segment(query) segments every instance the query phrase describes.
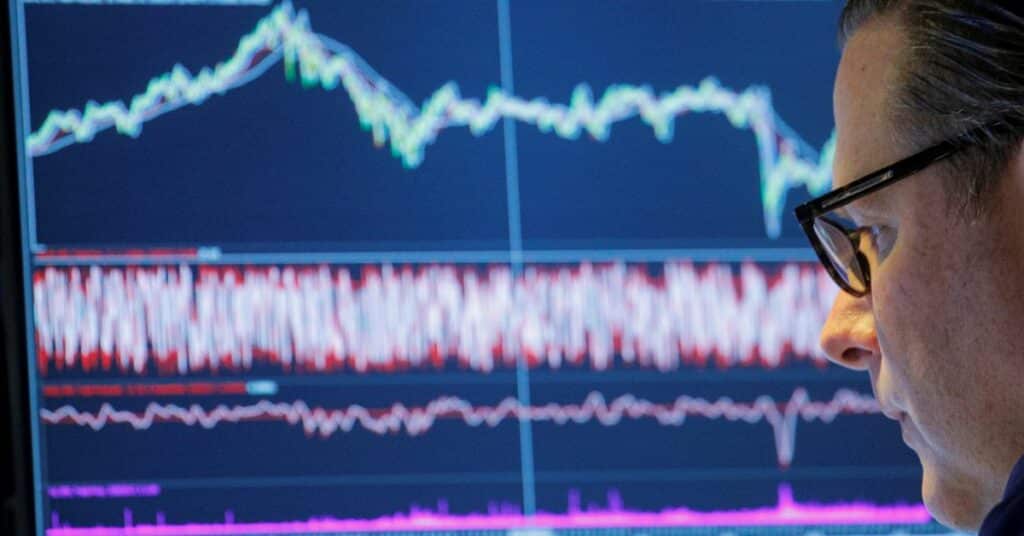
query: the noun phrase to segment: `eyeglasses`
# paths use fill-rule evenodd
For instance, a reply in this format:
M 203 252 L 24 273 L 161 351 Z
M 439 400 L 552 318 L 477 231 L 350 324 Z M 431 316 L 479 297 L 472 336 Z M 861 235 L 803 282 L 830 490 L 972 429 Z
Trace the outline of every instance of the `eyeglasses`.
M 899 181 L 974 144 L 974 140 L 999 125 L 985 125 L 961 135 L 941 142 L 893 164 L 869 174 L 831 192 L 796 207 L 795 214 L 818 257 L 831 277 L 843 290 L 856 297 L 866 296 L 871 290 L 871 280 L 869 264 L 862 242 L 866 227 L 857 227 L 835 212 L 850 203 Z

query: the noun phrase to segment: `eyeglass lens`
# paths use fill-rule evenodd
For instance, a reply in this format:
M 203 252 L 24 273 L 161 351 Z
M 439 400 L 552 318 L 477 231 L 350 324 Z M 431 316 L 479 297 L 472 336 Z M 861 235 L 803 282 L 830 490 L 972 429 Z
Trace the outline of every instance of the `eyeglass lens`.
M 858 257 L 858 252 L 849 238 L 846 230 L 823 218 L 816 218 L 813 228 L 834 268 L 849 288 L 857 292 L 868 292 L 867 278 L 862 269 L 861 263 Z

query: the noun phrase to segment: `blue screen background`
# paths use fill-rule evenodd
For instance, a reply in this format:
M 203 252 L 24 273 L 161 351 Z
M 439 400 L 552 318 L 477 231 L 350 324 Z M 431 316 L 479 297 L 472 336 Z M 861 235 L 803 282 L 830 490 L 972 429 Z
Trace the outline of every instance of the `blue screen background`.
M 137 137 L 107 130 L 30 159 L 32 261 L 35 301 L 58 298 L 42 280 L 95 270 L 126 277 L 157 268 L 200 274 L 286 269 L 343 271 L 363 284 L 381 270 L 456 267 L 462 282 L 498 267 L 525 281 L 532 272 L 578 274 L 582 266 L 626 264 L 660 286 L 668 264 L 728 267 L 738 279 L 742 266 L 755 267 L 769 285 L 784 284 L 786 266 L 818 270 L 790 211 L 814 193 L 797 186 L 786 189 L 778 237 L 767 232 L 755 137 L 716 112 L 675 116 L 673 139 L 659 142 L 652 128 L 636 117 L 612 123 L 606 140 L 585 133 L 572 140 L 521 121 L 499 122 L 478 135 L 461 125 L 439 130 L 417 167 L 404 166 L 387 145 L 377 148 L 344 88 L 302 87 L 279 62 L 249 82 L 145 121 Z M 359 428 L 322 437 L 269 418 L 206 427 L 159 421 L 143 429 L 110 422 L 97 429 L 46 416 L 62 407 L 97 415 L 105 405 L 140 415 L 152 403 L 203 407 L 245 405 L 259 399 L 324 407 L 423 407 L 446 395 L 486 408 L 508 398 L 536 407 L 576 405 L 596 390 L 609 400 L 628 394 L 662 403 L 682 396 L 750 402 L 767 395 L 781 407 L 803 388 L 811 400 L 828 401 L 840 388 L 871 395 L 867 379 L 787 346 L 781 364 L 689 359 L 668 371 L 630 363 L 619 354 L 606 370 L 587 364 L 532 363 L 522 354 L 486 373 L 441 355 L 443 364 L 383 370 L 290 370 L 269 359 L 239 370 L 131 371 L 117 365 L 88 369 L 86 355 L 73 354 L 60 366 L 35 333 L 41 426 L 37 446 L 44 525 L 50 530 L 146 523 L 286 522 L 321 517 L 367 520 L 423 508 L 447 514 L 569 512 L 574 502 L 604 509 L 616 493 L 629 511 L 656 512 L 683 507 L 701 511 L 734 511 L 776 505 L 780 485 L 790 485 L 800 504 L 920 504 L 920 468 L 892 425 L 877 413 L 840 415 L 830 422 L 798 422 L 792 463 L 782 463 L 771 425 L 688 416 L 684 425 L 666 426 L 651 419 L 574 423 L 508 418 L 493 426 L 469 426 L 457 418 L 440 418 L 426 434 L 375 434 Z M 492 90 L 563 106 L 582 84 L 599 100 L 607 89 L 630 83 L 659 95 L 713 77 L 732 92 L 765 87 L 776 116 L 817 152 L 832 135 L 831 86 L 839 54 L 834 37 L 840 2 L 676 1 L 294 1 L 293 8 L 307 13 L 313 31 L 344 44 L 418 108 L 448 82 L 465 98 L 483 101 Z M 277 5 L 26 5 L 24 10 L 27 98 L 22 118 L 34 134 L 50 114 L 139 95 L 153 78 L 180 64 L 193 74 L 232 56 L 240 39 Z M 247 385 L 243 393 L 132 395 L 89 392 L 86 386 L 131 389 L 199 384 Z M 61 497 L 51 490 L 120 483 L 159 485 L 157 496 Z M 763 329 L 755 323 L 734 326 L 729 333 Z M 897 527 L 906 532 L 935 528 L 924 523 Z M 275 388 L 260 394 L 252 382 L 269 382 Z

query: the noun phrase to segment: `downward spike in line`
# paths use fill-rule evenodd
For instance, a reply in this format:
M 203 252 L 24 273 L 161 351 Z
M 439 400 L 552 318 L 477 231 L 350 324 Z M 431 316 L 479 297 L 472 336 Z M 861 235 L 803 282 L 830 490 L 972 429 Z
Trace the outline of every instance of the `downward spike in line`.
M 690 416 L 751 424 L 766 422 L 772 427 L 778 463 L 785 467 L 792 463 L 796 445 L 796 430 L 798 421 L 830 423 L 841 413 L 860 414 L 875 414 L 880 412 L 878 404 L 871 396 L 844 389 L 837 391 L 829 401 L 812 401 L 805 389 L 796 389 L 788 402 L 780 404 L 768 396 L 761 396 L 751 403 L 736 402 L 726 396 L 713 401 L 681 395 L 669 403 L 657 403 L 628 393 L 609 401 L 600 392 L 592 392 L 579 404 L 550 404 L 525 406 L 511 396 L 492 406 L 475 405 L 466 399 L 450 396 L 440 397 L 421 407 L 411 407 L 398 403 L 382 410 L 353 405 L 339 409 L 312 407 L 300 400 L 289 403 L 264 400 L 251 404 L 229 406 L 221 404 L 208 410 L 197 404 L 186 407 L 173 404 L 149 403 L 143 412 L 120 410 L 105 402 L 96 413 L 82 411 L 71 405 L 41 410 L 42 421 L 49 425 L 71 424 L 99 431 L 109 426 L 125 424 L 136 430 L 147 430 L 159 423 L 179 423 L 187 426 L 211 429 L 230 423 L 271 420 L 302 427 L 307 436 L 329 437 L 337 433 L 348 433 L 358 428 L 380 435 L 403 433 L 414 437 L 426 434 L 443 418 L 454 418 L 471 427 L 496 427 L 509 420 L 552 423 L 560 426 L 593 423 L 608 427 L 615 426 L 626 420 L 652 420 L 663 426 L 682 426 Z
M 430 265 L 419 268 L 365 267 L 360 275 L 344 268 L 306 267 L 193 268 L 48 268 L 36 272 L 33 285 L 34 321 L 40 370 L 49 375 L 77 369 L 87 373 L 115 369 L 127 375 L 159 374 L 185 376 L 204 371 L 244 372 L 265 363 L 289 372 L 387 372 L 458 367 L 484 373 L 512 367 L 524 355 L 531 367 L 607 369 L 625 366 L 669 372 L 684 366 L 776 368 L 796 358 L 824 366 L 827 361 L 818 344 L 818 334 L 837 290 L 822 269 L 805 265 L 784 265 L 772 276 L 753 263 L 738 268 L 713 264 L 700 269 L 688 263 L 666 263 L 656 278 L 643 265 L 582 265 L 568 268 L 530 266 L 514 277 L 508 266 L 479 271 L 474 268 Z
M 145 122 L 187 105 L 200 105 L 212 96 L 223 94 L 261 77 L 272 65 L 283 61 L 286 79 L 299 81 L 303 87 L 319 87 L 329 91 L 341 87 L 351 99 L 363 128 L 370 131 L 376 146 L 390 145 L 391 153 L 410 169 L 421 165 L 426 149 L 445 128 L 465 127 L 478 137 L 491 131 L 499 121 L 508 118 L 537 127 L 540 131 L 572 140 L 584 133 L 601 142 L 609 140 L 613 124 L 636 117 L 652 128 L 655 138 L 662 143 L 672 142 L 675 119 L 689 113 L 720 114 L 735 128 L 753 132 L 758 150 L 761 193 L 767 234 L 775 238 L 781 233 L 781 219 L 789 189 L 804 188 L 814 196 L 826 192 L 831 183 L 831 165 L 835 148 L 834 134 L 818 151 L 792 131 L 775 112 L 769 90 L 757 85 L 737 93 L 710 76 L 695 86 L 682 85 L 661 94 L 648 86 L 624 84 L 611 85 L 597 100 L 588 84 L 577 85 L 567 104 L 554 104 L 543 98 L 528 100 L 492 86 L 483 102 L 462 96 L 454 81 L 442 85 L 419 107 L 374 70 L 356 52 L 331 38 L 313 32 L 307 11 L 297 11 L 286 1 L 258 22 L 254 30 L 241 38 L 232 57 L 193 74 L 180 64 L 151 80 L 144 91 L 124 101 L 87 102 L 82 109 L 51 110 L 37 130 L 28 135 L 27 146 L 30 156 L 44 156 L 76 143 L 88 143 L 101 131 L 113 128 L 125 136 L 138 137 Z

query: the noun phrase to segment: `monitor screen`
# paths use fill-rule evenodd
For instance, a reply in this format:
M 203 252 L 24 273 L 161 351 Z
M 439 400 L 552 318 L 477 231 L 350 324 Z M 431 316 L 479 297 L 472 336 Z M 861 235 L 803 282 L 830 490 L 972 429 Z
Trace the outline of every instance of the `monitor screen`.
M 224 0 L 19 0 L 10 5 L 19 168 L 35 526 L 45 536 L 509 532 L 521 534 L 941 534 L 921 503 L 919 463 L 874 401 L 866 375 L 828 364 L 817 337 L 838 290 L 816 261 L 791 213 L 795 205 L 832 188 L 832 82 L 839 55 L 835 40 L 838 1 Z

